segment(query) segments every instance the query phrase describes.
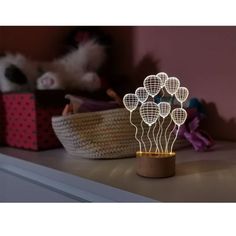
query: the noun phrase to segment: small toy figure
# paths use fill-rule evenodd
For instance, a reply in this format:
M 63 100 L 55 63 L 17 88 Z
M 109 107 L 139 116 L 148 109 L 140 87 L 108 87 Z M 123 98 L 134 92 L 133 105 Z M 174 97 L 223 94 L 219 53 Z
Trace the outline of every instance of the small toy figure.
M 192 145 L 196 151 L 206 151 L 210 149 L 214 144 L 213 140 L 208 133 L 200 129 L 200 121 L 206 117 L 205 111 L 203 106 L 200 101 L 196 98 L 192 98 L 189 102 L 189 106 L 187 110 L 188 114 L 188 116 L 187 120 L 184 125 L 180 127 L 179 133 L 179 137 L 186 138 Z

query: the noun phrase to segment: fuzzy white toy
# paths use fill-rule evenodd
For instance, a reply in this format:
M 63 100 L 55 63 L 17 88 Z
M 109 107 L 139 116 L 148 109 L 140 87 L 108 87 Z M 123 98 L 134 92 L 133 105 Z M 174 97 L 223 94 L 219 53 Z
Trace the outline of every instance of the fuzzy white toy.
M 35 80 L 37 79 L 38 73 L 37 68 L 37 64 L 20 54 L 11 54 L 9 53 L 5 56 L 0 58 L 0 90 L 3 92 L 17 91 L 32 90 L 35 88 Z
M 51 62 L 47 62 L 43 63 L 39 62 L 34 62 L 19 54 L 16 55 L 8 54 L 4 57 L 0 58 L 0 90 L 3 92 L 33 90 L 37 89 L 41 90 L 56 89 L 62 89 L 83 90 L 92 92 L 101 89 L 101 81 L 96 72 L 104 62 L 106 58 L 105 48 L 94 40 L 90 40 L 80 45 L 77 49 L 70 52 L 64 56 Z

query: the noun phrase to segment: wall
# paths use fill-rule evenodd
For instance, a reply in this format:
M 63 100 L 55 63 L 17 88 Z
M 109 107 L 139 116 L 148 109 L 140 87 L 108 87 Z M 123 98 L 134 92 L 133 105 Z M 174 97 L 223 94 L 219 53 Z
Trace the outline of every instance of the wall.
M 123 70 L 129 77 L 132 82 L 132 86 L 128 86 L 129 91 L 132 91 L 136 86 L 140 86 L 145 76 L 160 71 L 165 71 L 168 75 L 178 77 L 181 81 L 183 85 L 189 88 L 191 97 L 196 97 L 204 101 L 208 112 L 208 118 L 203 127 L 210 132 L 215 138 L 232 140 L 236 140 L 236 97 L 235 93 L 236 83 L 236 27 L 118 27 L 108 31 L 115 36 L 115 52 L 114 65 L 117 65 L 114 71 L 118 71 Z M 117 56 L 119 52 L 122 48 L 126 48 L 128 57 L 132 62 L 127 63 L 126 56 Z M 117 40 L 117 31 L 124 33 Z
M 129 91 L 142 84 L 143 79 L 147 74 L 162 71 L 180 78 L 181 82 L 190 89 L 190 95 L 204 100 L 209 114 L 207 121 L 205 125 L 214 137 L 223 139 L 236 140 L 236 108 L 235 104 L 236 72 L 236 27 L 102 27 L 102 29 L 113 36 L 114 44 L 110 59 L 111 71 L 115 74 L 121 74 L 126 75 L 125 79 L 118 81 L 121 85 L 120 90 L 124 92 Z M 34 59 L 49 60 L 63 53 L 65 36 L 66 37 L 73 27 L 0 27 L 0 51 L 6 50 L 22 52 Z
M 152 56 L 158 63 L 158 69 L 165 72 L 169 75 L 173 75 L 181 79 L 182 84 L 189 88 L 191 97 L 196 97 L 204 100 L 207 104 L 207 108 L 209 112 L 209 118 L 206 125 L 208 130 L 216 137 L 225 139 L 236 140 L 236 73 L 236 27 L 137 27 L 134 31 L 133 42 L 134 64 L 138 64 L 143 57 L 148 54 Z
M 0 27 L 0 51 L 20 52 L 34 59 L 39 60 L 50 60 L 60 55 L 64 52 L 65 48 L 65 39 L 74 27 L 49 27 L 51 26 L 45 27 Z

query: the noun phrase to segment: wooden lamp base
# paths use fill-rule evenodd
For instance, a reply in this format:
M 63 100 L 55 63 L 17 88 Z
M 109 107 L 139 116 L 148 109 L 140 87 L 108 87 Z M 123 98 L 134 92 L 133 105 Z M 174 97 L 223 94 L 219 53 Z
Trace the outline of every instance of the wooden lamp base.
M 167 153 L 145 152 L 137 152 L 136 155 L 136 173 L 141 176 L 145 177 L 154 178 L 163 178 L 173 176 L 175 175 L 175 153 Z

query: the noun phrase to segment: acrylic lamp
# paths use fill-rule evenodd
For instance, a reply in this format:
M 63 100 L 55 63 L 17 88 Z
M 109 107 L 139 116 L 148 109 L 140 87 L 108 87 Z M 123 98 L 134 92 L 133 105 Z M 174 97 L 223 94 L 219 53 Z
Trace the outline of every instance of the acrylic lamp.
M 173 150 L 178 134 L 180 126 L 183 125 L 187 117 L 187 113 L 182 104 L 187 100 L 189 94 L 188 89 L 184 87 L 180 87 L 180 81 L 175 77 L 169 77 L 165 72 L 161 72 L 156 75 L 149 75 L 144 79 L 143 86 L 136 89 L 135 93 L 126 94 L 123 99 L 123 103 L 125 107 L 129 112 L 129 116 L 130 124 L 135 127 L 135 132 L 134 136 L 138 143 L 139 149 L 136 153 L 136 171 L 138 175 L 145 177 L 151 177 L 155 178 L 168 177 L 175 175 L 175 160 L 176 154 Z M 137 108 L 141 119 L 140 125 L 134 124 L 132 121 L 132 114 Z M 157 104 L 155 98 L 157 95 L 159 99 Z M 177 104 L 173 104 L 175 99 Z

